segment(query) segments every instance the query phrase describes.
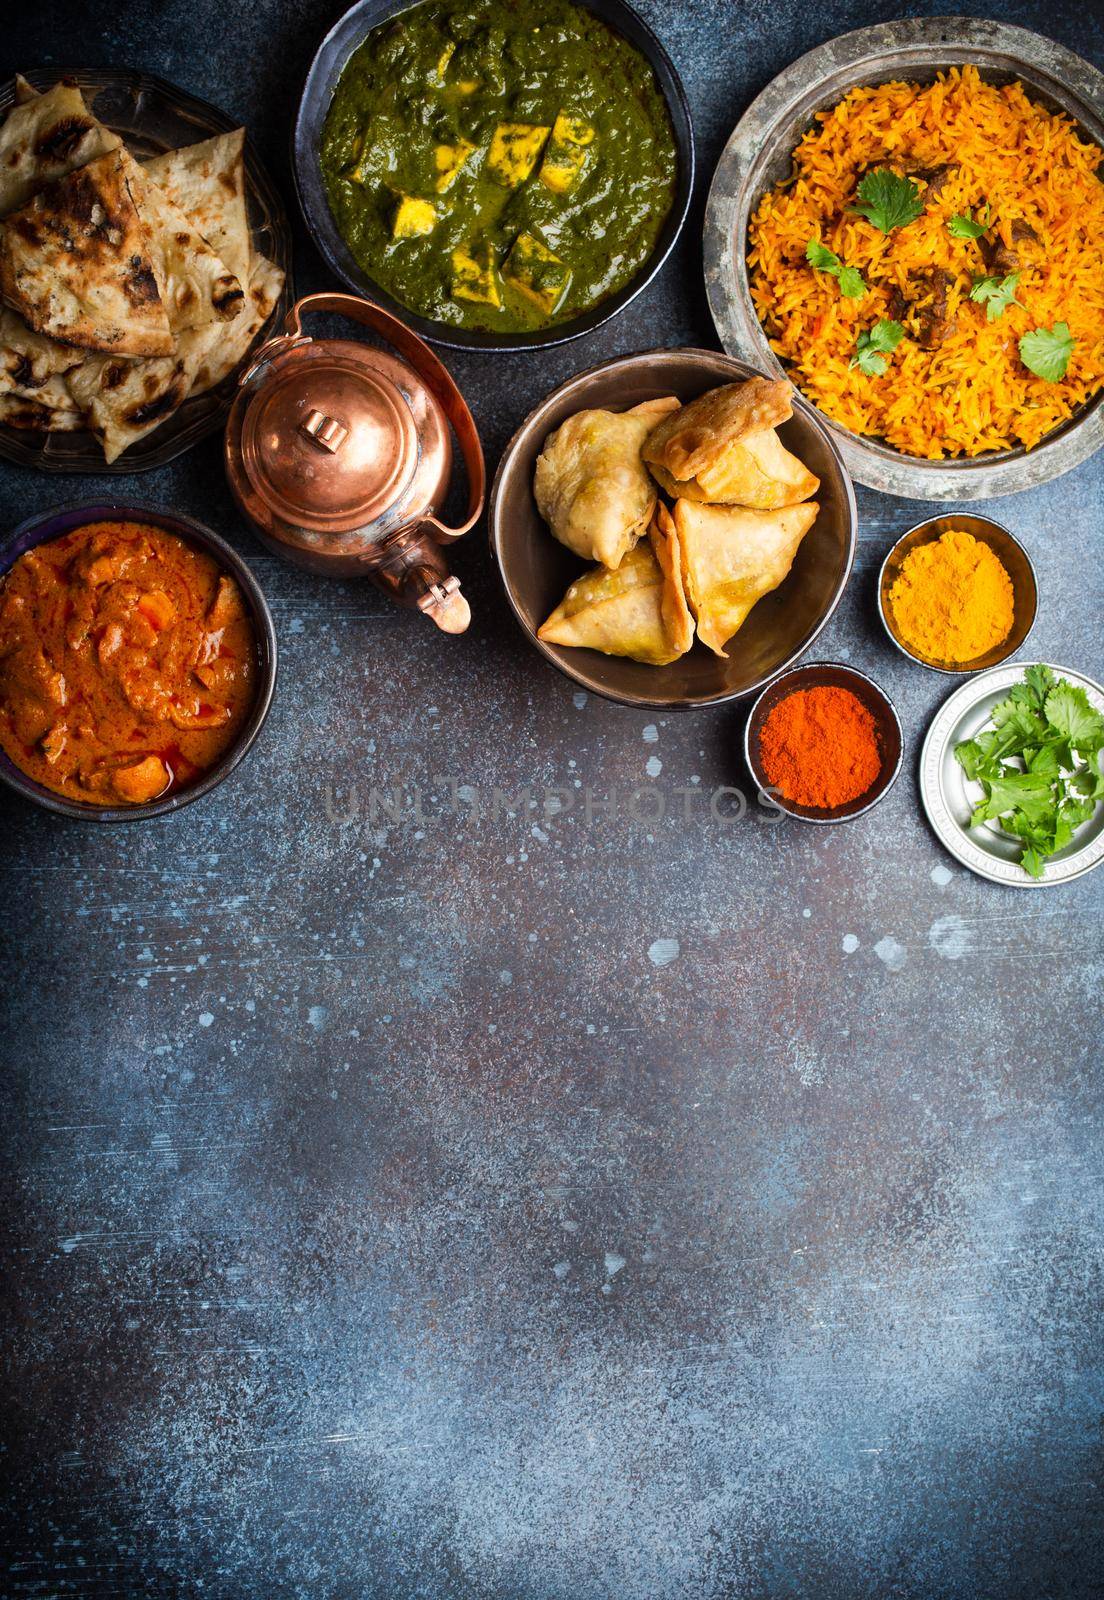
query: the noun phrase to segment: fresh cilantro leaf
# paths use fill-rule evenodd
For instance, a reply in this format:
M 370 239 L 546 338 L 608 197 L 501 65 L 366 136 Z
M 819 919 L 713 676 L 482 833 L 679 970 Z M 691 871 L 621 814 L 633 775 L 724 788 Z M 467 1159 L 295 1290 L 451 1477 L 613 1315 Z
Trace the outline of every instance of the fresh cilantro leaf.
M 1008 770 L 999 777 L 982 782 L 986 797 L 975 809 L 975 822 L 999 818 L 1002 813 L 1014 810 L 1022 812 L 1029 821 L 1041 821 L 1053 808 L 1052 783 L 1047 777 L 1027 772 L 1016 772 Z
M 843 266 L 838 275 L 838 281 L 842 295 L 847 298 L 858 299 L 863 297 L 867 291 L 865 282 L 857 269 L 849 266 Z
M 856 354 L 850 364 L 857 367 L 867 376 L 882 376 L 888 368 L 888 354 L 892 353 L 905 335 L 905 330 L 902 325 L 889 319 L 880 319 L 871 329 L 860 332 L 856 345 Z
M 909 178 L 899 176 L 888 169 L 880 168 L 866 174 L 858 185 L 856 204 L 852 209 L 862 215 L 882 232 L 887 234 L 914 221 L 923 213 L 924 206 L 919 187 Z
M 811 238 L 806 247 L 806 258 L 815 269 L 826 271 L 835 275 L 840 269 L 841 265 L 840 258 L 820 242 Z
M 866 285 L 859 271 L 852 267 L 844 266 L 837 255 L 817 240 L 809 240 L 806 249 L 806 258 L 814 268 L 836 277 L 842 294 L 848 298 L 861 298 L 866 292 Z
M 1071 776 L 1070 787 L 1087 799 L 1098 800 L 1104 797 L 1104 773 L 1097 762 L 1080 769 Z
M 1057 322 L 1051 330 L 1041 327 L 1023 335 L 1019 341 L 1019 352 L 1024 365 L 1032 372 L 1049 382 L 1057 382 L 1065 375 L 1075 343 L 1066 322 Z
M 1076 828 L 1090 819 L 1104 796 L 1104 775 L 1099 754 L 1104 747 L 1104 718 L 1082 689 L 1058 678 L 1049 666 L 1039 663 L 1026 669 L 1024 676 L 990 712 L 989 725 L 955 747 L 955 755 L 968 780 L 981 784 L 982 797 L 973 809 L 970 826 L 996 821 L 1002 831 L 1023 844 L 1021 864 L 1034 877 L 1043 875 L 1045 859 L 1070 844 Z
M 970 293 L 971 300 L 986 306 L 987 321 L 996 321 L 1011 304 L 1016 303 L 1015 296 L 1020 274 L 1014 271 L 1001 279 L 991 276 L 980 277 L 976 279 Z
M 1045 866 L 1045 861 L 1043 856 L 1035 846 L 1030 846 L 1024 850 L 1019 863 L 1029 875 L 1036 879 L 1040 879 L 1044 876 Z
M 1104 742 L 1104 717 L 1091 706 L 1084 690 L 1064 682 L 1048 693 L 1045 703 L 1045 712 L 1050 725 L 1068 739 L 1072 746 L 1083 749 L 1099 749 Z
M 947 227 L 953 237 L 964 239 L 975 240 L 981 237 L 987 230 L 987 222 L 981 222 L 973 220 L 967 215 L 955 214 L 948 220 Z

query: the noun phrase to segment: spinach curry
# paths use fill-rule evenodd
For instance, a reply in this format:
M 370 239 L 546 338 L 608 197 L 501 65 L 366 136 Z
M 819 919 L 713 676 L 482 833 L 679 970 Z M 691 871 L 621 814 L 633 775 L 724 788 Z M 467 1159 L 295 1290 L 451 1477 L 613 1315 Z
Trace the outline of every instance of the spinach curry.
M 649 64 L 639 51 L 589 11 L 564 0 L 470 0 L 455 5 L 430 0 L 372 31 L 345 65 L 321 137 L 320 162 L 334 218 L 354 257 L 369 276 L 401 303 L 425 317 L 459 327 L 504 332 L 531 330 L 575 317 L 623 287 L 650 257 L 673 199 L 678 154 L 666 105 Z

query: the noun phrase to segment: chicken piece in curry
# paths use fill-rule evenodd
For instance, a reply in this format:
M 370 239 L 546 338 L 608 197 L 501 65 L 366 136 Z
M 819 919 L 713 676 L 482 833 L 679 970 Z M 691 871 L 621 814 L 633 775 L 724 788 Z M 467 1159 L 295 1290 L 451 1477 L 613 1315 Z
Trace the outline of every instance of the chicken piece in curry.
M 254 629 L 239 586 L 210 555 L 161 528 L 132 522 L 103 521 L 87 525 L 19 556 L 0 586 L 0 747 L 27 776 L 65 797 L 98 805 L 143 804 L 196 781 L 235 740 L 251 708 L 255 690 L 256 644 Z

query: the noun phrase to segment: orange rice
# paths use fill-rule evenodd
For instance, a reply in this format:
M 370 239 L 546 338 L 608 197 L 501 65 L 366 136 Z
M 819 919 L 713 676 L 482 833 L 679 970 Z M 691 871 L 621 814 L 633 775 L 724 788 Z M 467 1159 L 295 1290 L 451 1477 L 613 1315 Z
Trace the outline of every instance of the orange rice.
M 816 122 L 795 151 L 792 177 L 765 194 L 750 224 L 748 260 L 754 304 L 773 346 L 804 394 L 826 414 L 856 434 L 878 436 L 906 454 L 934 459 L 1034 446 L 1104 386 L 1104 185 L 1097 174 L 1104 152 L 1079 137 L 1074 123 L 1031 102 L 1019 81 L 1000 88 L 982 81 L 975 66 L 951 69 L 927 87 L 897 82 L 855 89 Z M 892 313 L 890 292 L 895 286 L 908 298 L 911 277 L 937 267 L 953 275 L 946 310 L 956 329 L 936 350 L 924 350 L 913 336 L 901 340 L 881 377 L 867 376 L 851 364 L 858 334 Z M 988 202 L 991 234 L 1012 248 L 1011 224 L 1026 220 L 1041 238 L 1042 260 L 1021 270 L 1014 303 L 994 322 L 968 296 L 975 279 L 989 272 L 977 242 L 951 236 L 946 223 L 956 213 L 982 219 Z M 857 177 L 873 166 L 934 167 L 955 164 L 941 191 L 916 221 L 887 235 L 853 212 Z M 1020 335 L 1065 321 L 1075 341 L 1065 377 L 1053 384 L 1029 372 L 1018 355 Z M 845 299 L 834 277 L 810 267 L 804 253 L 811 238 L 821 241 L 863 276 L 869 291 L 860 299 Z M 918 325 L 898 312 L 911 335 Z

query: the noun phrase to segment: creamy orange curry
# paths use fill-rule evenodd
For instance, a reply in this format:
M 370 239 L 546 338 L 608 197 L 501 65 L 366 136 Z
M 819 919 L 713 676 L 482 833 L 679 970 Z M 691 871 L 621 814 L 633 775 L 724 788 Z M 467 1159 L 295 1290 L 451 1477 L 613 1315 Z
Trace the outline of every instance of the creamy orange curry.
M 21 555 L 0 585 L 0 745 L 13 762 L 34 780 L 67 797 L 99 805 L 140 804 L 195 782 L 233 742 L 249 711 L 255 690 L 256 641 L 239 584 L 209 555 L 161 528 L 133 522 L 104 521 L 87 525 Z

